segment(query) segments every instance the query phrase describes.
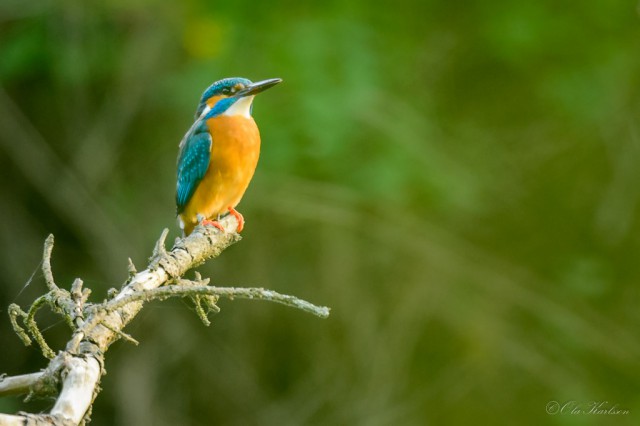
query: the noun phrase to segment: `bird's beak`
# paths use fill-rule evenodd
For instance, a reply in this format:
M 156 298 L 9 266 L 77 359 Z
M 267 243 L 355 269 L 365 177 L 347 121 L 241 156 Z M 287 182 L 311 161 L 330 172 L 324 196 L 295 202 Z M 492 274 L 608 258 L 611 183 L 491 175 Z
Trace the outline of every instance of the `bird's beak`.
M 279 78 L 273 78 L 253 83 L 236 93 L 235 96 L 239 98 L 247 96 L 254 95 L 270 88 L 283 81 Z

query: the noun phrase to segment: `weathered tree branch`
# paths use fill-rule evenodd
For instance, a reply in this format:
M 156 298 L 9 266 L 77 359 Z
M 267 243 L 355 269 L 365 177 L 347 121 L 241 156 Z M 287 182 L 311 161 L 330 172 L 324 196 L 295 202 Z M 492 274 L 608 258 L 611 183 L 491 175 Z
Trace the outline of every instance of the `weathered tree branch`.
M 219 297 L 267 300 L 303 310 L 323 318 L 329 316 L 329 308 L 316 306 L 298 298 L 259 288 L 217 287 L 208 285 L 209 279 L 202 279 L 196 272 L 195 281 L 182 278 L 187 271 L 218 255 L 226 248 L 241 238 L 236 232 L 237 224 L 236 218 L 230 215 L 220 220 L 224 233 L 212 227 L 199 227 L 187 238 L 177 240 L 170 252 L 165 250 L 166 228 L 157 242 L 147 269 L 138 273 L 129 258 L 129 278 L 120 291 L 113 289 L 109 292 L 110 298 L 100 303 L 87 303 L 90 290 L 84 289 L 82 280 L 76 279 L 71 286 L 71 291 L 64 290 L 55 283 L 51 267 L 51 255 L 53 247 L 53 235 L 45 240 L 42 269 L 49 292 L 35 300 L 27 312 L 14 303 L 8 308 L 11 322 L 20 339 L 28 346 L 35 340 L 44 356 L 52 360 L 44 371 L 20 376 L 0 378 L 0 395 L 29 393 L 28 398 L 35 396 L 58 395 L 55 405 L 49 414 L 36 414 L 0 415 L 0 425 L 20 424 L 51 425 L 83 424 L 88 421 L 92 404 L 99 390 L 99 381 L 103 373 L 104 355 L 110 345 L 121 338 L 137 344 L 136 340 L 122 330 L 135 317 L 147 301 L 172 297 L 191 297 L 196 305 L 196 312 L 205 324 L 210 324 L 206 313 L 219 311 L 217 304 Z M 65 349 L 56 355 L 43 338 L 35 320 L 36 312 L 45 305 L 63 317 L 73 331 Z
M 33 385 L 41 378 L 43 374 L 42 372 L 28 374 L 15 376 L 0 376 L 0 395 L 11 395 L 28 393 Z

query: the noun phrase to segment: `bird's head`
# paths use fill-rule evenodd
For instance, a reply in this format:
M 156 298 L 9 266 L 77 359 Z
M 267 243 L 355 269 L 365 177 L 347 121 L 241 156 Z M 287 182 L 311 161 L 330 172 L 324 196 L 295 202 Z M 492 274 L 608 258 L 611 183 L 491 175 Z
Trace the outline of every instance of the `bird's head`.
M 196 119 L 213 111 L 217 114 L 241 115 L 250 116 L 252 103 L 254 95 L 267 89 L 283 81 L 278 78 L 269 79 L 253 83 L 248 79 L 236 77 L 222 79 L 214 83 L 205 90 L 202 96 L 195 115 Z

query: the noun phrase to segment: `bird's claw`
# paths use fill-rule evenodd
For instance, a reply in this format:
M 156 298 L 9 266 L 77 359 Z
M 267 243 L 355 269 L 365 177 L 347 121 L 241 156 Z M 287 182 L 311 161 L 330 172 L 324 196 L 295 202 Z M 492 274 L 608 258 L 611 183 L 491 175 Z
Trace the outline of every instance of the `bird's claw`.
M 232 207 L 228 207 L 229 213 L 235 217 L 237 219 L 238 223 L 237 232 L 239 233 L 243 230 L 245 221 L 244 220 L 243 216 L 236 210 Z
M 223 226 L 216 220 L 205 219 L 201 221 L 201 225 L 206 226 L 212 226 L 218 229 L 222 232 L 226 232 Z
M 197 217 L 198 222 L 203 226 L 212 226 L 218 229 L 223 232 L 227 232 L 226 231 L 223 226 L 219 223 L 220 217 L 219 214 L 216 220 L 214 220 L 205 218 L 203 215 L 198 214 Z M 228 207 L 229 213 L 237 219 L 238 223 L 237 232 L 239 233 L 243 230 L 244 226 L 244 219 L 242 215 L 236 210 L 232 207 Z

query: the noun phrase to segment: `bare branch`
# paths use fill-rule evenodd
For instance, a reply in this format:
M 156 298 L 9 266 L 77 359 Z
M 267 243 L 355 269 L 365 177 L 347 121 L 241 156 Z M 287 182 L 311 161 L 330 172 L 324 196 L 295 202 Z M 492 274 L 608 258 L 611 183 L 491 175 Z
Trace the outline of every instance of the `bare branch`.
M 62 374 L 63 378 L 63 383 L 62 390 L 50 414 L 64 419 L 78 425 L 84 417 L 88 409 L 91 405 L 97 391 L 97 385 L 101 376 L 101 365 L 94 357 L 90 356 L 85 358 L 79 357 L 70 357 L 65 363 L 65 369 Z
M 128 267 L 129 277 L 121 290 L 112 289 L 112 298 L 96 304 L 88 303 L 89 289 L 83 289 L 83 282 L 79 278 L 74 281 L 69 292 L 55 285 L 50 262 L 53 245 L 53 235 L 45 240 L 42 269 L 49 292 L 35 300 L 27 312 L 13 303 L 8 309 L 13 328 L 27 346 L 35 339 L 45 356 L 51 360 L 44 372 L 0 379 L 0 393 L 22 393 L 29 391 L 30 395 L 49 395 L 62 388 L 50 414 L 24 414 L 20 416 L 0 416 L 0 424 L 11 424 L 15 421 L 30 422 L 34 424 L 77 424 L 86 420 L 99 389 L 98 384 L 103 373 L 103 356 L 113 342 L 122 339 L 138 344 L 135 339 L 122 330 L 135 317 L 146 301 L 178 297 L 189 297 L 194 301 L 198 315 L 205 325 L 211 324 L 207 316 L 210 311 L 219 312 L 218 301 L 219 297 L 265 300 L 296 308 L 323 318 L 329 317 L 329 308 L 312 304 L 296 297 L 261 288 L 221 287 L 209 286 L 209 279 L 204 279 L 196 272 L 194 281 L 181 278 L 187 271 L 218 255 L 228 246 L 240 240 L 236 231 L 238 223 L 236 218 L 230 215 L 218 221 L 226 231 L 199 225 L 189 237 L 177 240 L 170 252 L 164 248 L 168 230 L 164 229 L 156 244 L 147 269 L 137 273 L 130 259 Z M 73 331 L 64 351 L 55 354 L 45 341 L 36 323 L 35 315 L 45 305 L 65 319 Z M 22 319 L 24 328 L 18 324 L 18 318 Z
M 17 394 L 24 394 L 29 392 L 31 387 L 41 378 L 43 374 L 41 371 L 37 373 L 34 373 L 10 377 L 8 376 L 4 376 L 0 377 L 0 396 L 3 396 Z
M 18 416 L 14 415 L 0 414 L 0 425 L 5 426 L 23 426 L 27 425 L 27 416 L 23 415 Z

